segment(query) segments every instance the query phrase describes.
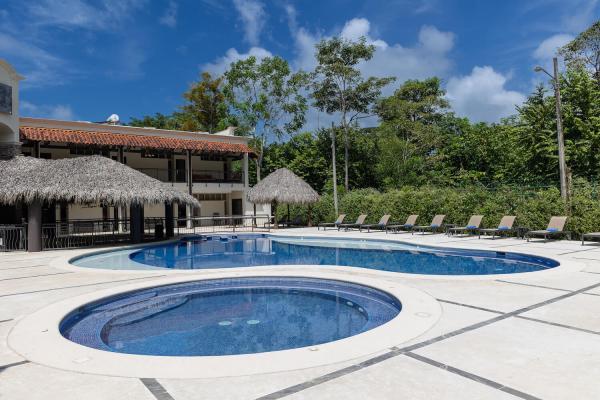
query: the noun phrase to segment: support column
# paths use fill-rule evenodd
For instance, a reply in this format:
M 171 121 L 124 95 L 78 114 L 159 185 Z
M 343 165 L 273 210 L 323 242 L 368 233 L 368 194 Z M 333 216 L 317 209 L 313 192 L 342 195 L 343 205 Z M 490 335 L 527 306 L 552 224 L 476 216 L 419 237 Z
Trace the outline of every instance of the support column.
M 173 203 L 165 203 L 165 236 L 166 238 L 170 238 L 174 236 L 174 220 Z
M 28 241 L 27 250 L 30 252 L 38 252 L 42 250 L 42 203 L 39 201 L 35 201 L 28 205 Z
M 248 188 L 249 184 L 249 160 L 248 153 L 244 153 L 243 160 L 243 176 L 244 188 L 245 192 Z
M 41 148 L 41 145 L 39 141 L 35 141 L 33 145 L 33 157 L 38 158 L 40 158 L 41 151 L 40 146 Z
M 144 223 L 143 206 L 139 205 L 133 205 L 133 203 L 130 207 L 130 227 L 131 243 L 140 243 L 143 241 L 144 231 Z
M 169 179 L 171 183 L 171 184 L 173 187 L 176 181 L 176 162 L 175 153 L 173 150 L 170 155 L 171 167 L 170 175 Z
M 126 211 L 124 206 L 118 206 L 117 212 L 118 226 L 118 232 L 123 234 L 126 230 L 126 225 L 124 220 L 126 217 Z M 124 164 L 125 164 L 124 152 L 124 148 L 123 146 L 119 146 L 118 151 L 118 159 L 119 163 Z
M 192 195 L 193 190 L 193 186 L 192 159 L 192 155 L 190 150 L 187 150 L 187 174 L 188 190 L 190 195 Z
M 193 189 L 193 184 L 192 161 L 192 154 L 190 150 L 187 150 L 187 172 L 188 190 L 190 195 L 192 195 Z M 189 230 L 194 228 L 192 219 L 193 215 L 192 207 L 188 205 L 187 207 L 186 205 L 187 227 Z

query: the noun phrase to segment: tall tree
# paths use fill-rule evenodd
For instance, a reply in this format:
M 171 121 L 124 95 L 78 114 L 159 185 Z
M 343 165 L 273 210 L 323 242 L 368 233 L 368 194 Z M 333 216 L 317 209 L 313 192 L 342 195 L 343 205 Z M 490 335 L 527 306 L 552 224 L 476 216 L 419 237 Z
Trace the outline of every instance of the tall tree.
M 250 136 L 257 155 L 256 162 L 257 181 L 260 181 L 260 175 L 264 154 L 264 149 L 268 139 L 280 138 L 285 134 L 292 134 L 301 129 L 305 122 L 305 115 L 307 108 L 306 98 L 302 94 L 309 82 L 309 75 L 303 72 L 292 73 L 287 61 L 277 56 L 264 58 L 260 62 L 252 55 L 249 58 L 232 63 L 229 70 L 225 74 L 226 81 L 225 92 L 233 113 L 239 122 L 240 132 Z
M 363 36 L 356 42 L 337 37 L 327 40 L 323 40 L 316 45 L 316 56 L 318 64 L 314 72 L 313 90 L 312 94 L 315 107 L 329 114 L 340 113 L 340 124 L 344 133 L 344 180 L 345 190 L 349 189 L 349 132 L 351 128 L 358 119 L 369 115 L 372 106 L 381 94 L 381 89 L 395 79 L 391 77 L 380 78 L 376 77 L 363 78 L 358 66 L 359 63 L 371 60 L 375 51 L 375 47 L 367 43 Z
M 585 31 L 581 33 L 572 41 L 559 50 L 559 54 L 563 56 L 568 65 L 572 67 L 578 67 L 583 66 L 591 71 L 596 82 L 600 85 L 600 21 L 597 21 Z
M 184 130 L 203 130 L 212 133 L 219 130 L 225 129 L 229 124 L 233 124 L 229 114 L 225 96 L 223 92 L 223 77 L 213 78 L 209 72 L 203 72 L 199 81 L 192 84 L 190 88 L 183 96 L 187 102 L 182 106 L 182 110 L 186 117 L 184 121 Z
M 432 166 L 443 155 L 439 148 L 443 145 L 445 135 L 441 132 L 440 123 L 449 106 L 439 79 L 434 77 L 423 81 L 413 80 L 408 80 L 391 96 L 381 100 L 377 105 L 375 109 L 381 121 L 379 129 L 381 136 L 381 142 L 380 146 L 382 153 L 378 168 L 387 186 L 397 186 L 405 184 L 416 184 L 427 178 Z

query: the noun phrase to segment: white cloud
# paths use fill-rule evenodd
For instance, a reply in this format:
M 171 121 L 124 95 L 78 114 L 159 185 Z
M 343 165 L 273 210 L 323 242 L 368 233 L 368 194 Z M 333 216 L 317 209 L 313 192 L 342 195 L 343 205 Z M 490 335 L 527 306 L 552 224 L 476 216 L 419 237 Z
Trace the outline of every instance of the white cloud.
M 222 74 L 229 69 L 230 64 L 236 61 L 248 58 L 248 57 L 253 56 L 260 60 L 267 57 L 271 57 L 272 53 L 263 48 L 257 47 L 253 47 L 246 53 L 240 53 L 236 48 L 230 48 L 224 56 L 220 57 L 211 63 L 202 64 L 199 68 L 203 71 L 207 71 L 213 74 L 218 75 Z
M 178 6 L 175 1 L 170 1 L 168 6 L 163 15 L 159 20 L 160 23 L 167 26 L 171 28 L 175 28 L 177 24 L 177 16 Z
M 371 37 L 371 23 L 365 18 L 356 18 L 346 22 L 339 35 L 350 40 L 355 40 L 363 35 L 369 43 L 375 45 L 376 51 L 373 58 L 359 66 L 364 76 L 396 76 L 400 83 L 407 79 L 422 79 L 434 76 L 446 76 L 452 65 L 448 53 L 454 48 L 454 34 L 450 32 L 443 32 L 432 26 L 424 26 L 420 29 L 418 42 L 411 46 L 404 46 L 398 43 L 390 44 L 381 39 Z M 296 32 L 292 32 L 295 38 L 296 53 L 292 64 L 296 69 L 311 70 L 317 65 L 314 55 L 316 42 L 328 36 L 312 33 L 300 27 Z M 392 84 L 385 89 L 386 94 L 392 91 Z
M 61 120 L 72 120 L 76 118 L 72 110 L 71 106 L 58 104 L 59 105 L 38 105 L 25 101 L 20 101 L 20 113 L 24 116 L 47 118 Z
M 556 34 L 546 39 L 534 50 L 533 55 L 534 58 L 540 61 L 546 61 L 556 56 L 557 50 L 561 47 L 565 45 L 574 39 L 574 36 L 569 34 Z
M 497 122 L 501 118 L 509 116 L 516 112 L 515 105 L 521 105 L 525 100 L 525 96 L 519 92 L 508 90 L 504 86 L 510 78 L 497 72 L 490 66 L 479 67 L 475 66 L 470 75 L 459 77 L 454 77 L 449 80 L 447 86 L 447 97 L 456 113 L 462 116 L 466 116 L 474 121 Z
M 258 45 L 261 32 L 264 27 L 267 15 L 264 10 L 264 4 L 257 0 L 233 0 L 235 7 L 244 26 L 244 39 L 250 44 L 254 46 Z

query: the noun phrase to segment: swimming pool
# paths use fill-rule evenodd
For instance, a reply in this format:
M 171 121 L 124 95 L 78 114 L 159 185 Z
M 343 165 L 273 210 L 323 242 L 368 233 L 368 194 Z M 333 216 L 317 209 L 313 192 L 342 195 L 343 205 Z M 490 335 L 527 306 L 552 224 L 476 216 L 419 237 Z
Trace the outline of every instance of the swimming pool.
M 327 279 L 299 277 L 248 277 L 205 280 L 166 285 L 113 296 L 82 306 L 64 318 L 60 325 L 60 332 L 65 338 L 85 346 L 112 352 L 143 355 L 176 356 L 207 356 L 248 354 L 307 347 L 347 338 L 375 328 L 395 318 L 403 308 L 400 301 L 386 292 L 359 284 Z
M 499 251 L 440 248 L 373 239 L 360 239 L 280 236 L 264 234 L 204 235 L 184 238 L 179 241 L 136 249 L 101 253 L 72 260 L 72 264 L 84 267 L 125 269 L 134 268 L 163 269 L 207 269 L 248 267 L 266 265 L 321 265 L 350 266 L 385 271 L 415 274 L 440 275 L 478 275 L 507 274 L 540 271 L 556 267 L 560 263 L 544 257 Z

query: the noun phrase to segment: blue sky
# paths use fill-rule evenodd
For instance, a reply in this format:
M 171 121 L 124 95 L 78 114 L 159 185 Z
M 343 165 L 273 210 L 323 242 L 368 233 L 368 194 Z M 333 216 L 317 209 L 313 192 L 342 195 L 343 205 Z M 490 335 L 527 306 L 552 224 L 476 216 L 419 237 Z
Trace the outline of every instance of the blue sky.
M 12 64 L 26 77 L 21 89 L 21 115 L 99 121 L 116 112 L 124 120 L 157 112 L 170 113 L 182 103 L 181 95 L 203 69 L 221 73 L 230 62 L 251 54 L 258 56 L 279 55 L 287 59 L 295 69 L 311 69 L 314 65 L 314 45 L 319 39 L 336 35 L 354 38 L 364 35 L 378 48 L 374 60 L 360 67 L 366 75 L 396 76 L 400 79 L 386 90 L 389 94 L 402 80 L 441 76 L 455 112 L 475 120 L 494 121 L 514 113 L 514 109 L 543 77 L 531 72 L 536 63 L 547 66 L 554 50 L 599 18 L 598 0 L 366 0 L 362 1 L 172 0 L 1 0 L 0 5 L 0 56 Z M 317 115 L 313 110 L 309 115 L 310 126 L 314 126 Z

